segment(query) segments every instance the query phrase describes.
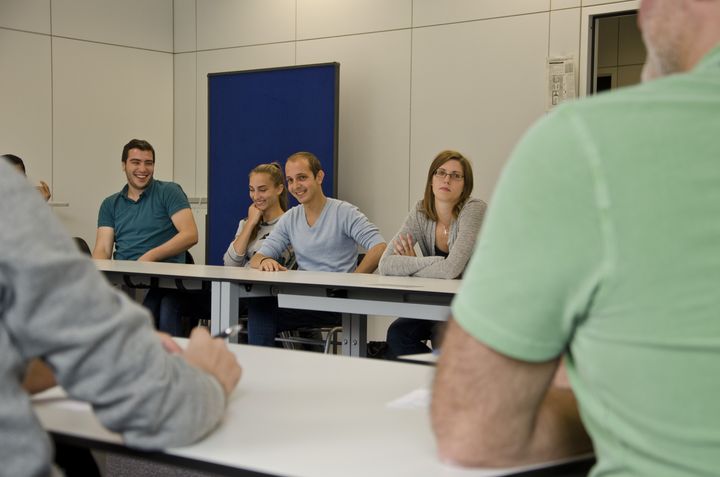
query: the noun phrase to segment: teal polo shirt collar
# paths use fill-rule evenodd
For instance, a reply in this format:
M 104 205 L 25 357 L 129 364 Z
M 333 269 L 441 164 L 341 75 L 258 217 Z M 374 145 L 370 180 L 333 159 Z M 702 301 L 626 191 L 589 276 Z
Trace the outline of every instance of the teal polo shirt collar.
M 120 193 L 121 197 L 127 201 L 133 203 L 138 203 L 143 200 L 146 195 L 149 196 L 153 190 L 155 185 L 155 181 L 153 177 L 148 187 L 141 193 L 137 201 L 133 201 L 133 200 L 129 198 L 128 194 L 129 188 L 129 184 L 126 184 L 122 189 Z

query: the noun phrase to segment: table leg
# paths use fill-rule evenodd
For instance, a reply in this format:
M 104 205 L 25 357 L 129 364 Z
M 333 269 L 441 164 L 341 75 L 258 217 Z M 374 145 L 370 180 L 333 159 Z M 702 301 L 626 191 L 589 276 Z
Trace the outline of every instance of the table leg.
M 211 334 L 216 334 L 225 329 L 238 323 L 240 290 L 238 285 L 230 282 L 212 282 L 211 287 Z
M 367 339 L 367 315 L 358 314 L 342 313 L 342 319 L 343 331 L 342 354 L 347 356 L 366 357 Z

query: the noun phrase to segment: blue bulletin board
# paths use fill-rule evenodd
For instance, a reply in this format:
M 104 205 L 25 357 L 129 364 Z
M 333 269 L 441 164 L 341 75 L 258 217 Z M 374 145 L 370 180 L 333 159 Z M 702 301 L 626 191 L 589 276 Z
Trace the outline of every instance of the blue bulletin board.
M 248 174 L 252 168 L 261 163 L 277 162 L 284 166 L 285 159 L 297 151 L 313 152 L 321 161 L 325 174 L 323 189 L 326 196 L 337 197 L 338 105 L 339 63 L 330 63 L 304 66 L 208 74 L 208 209 L 206 233 L 206 264 L 221 265 L 223 254 L 234 237 L 239 221 L 246 216 L 251 201 L 248 194 Z M 297 203 L 290 197 L 291 207 Z

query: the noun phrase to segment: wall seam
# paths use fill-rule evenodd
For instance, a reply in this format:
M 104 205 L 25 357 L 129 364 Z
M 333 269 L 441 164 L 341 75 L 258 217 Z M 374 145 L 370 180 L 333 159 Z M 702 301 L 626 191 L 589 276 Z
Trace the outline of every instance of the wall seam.
M 194 185 L 195 195 L 199 198 L 202 194 L 198 194 L 198 170 L 199 166 L 198 149 L 199 138 L 198 129 L 198 120 L 197 116 L 198 108 L 198 51 L 198 39 L 197 0 L 194 0 L 194 7 L 195 12 L 194 16 L 195 38 L 195 50 L 194 55 L 195 59 L 194 82 L 194 100 L 193 105 L 194 111 L 193 118 L 194 116 L 195 150 L 195 170 Z M 206 167 L 209 167 L 209 157 L 206 157 Z M 205 197 L 207 197 L 207 187 L 206 185 Z
M 172 29 L 171 27 L 172 41 L 172 106 L 171 110 L 172 118 L 172 132 L 173 162 L 172 160 L 173 170 L 172 178 L 174 182 L 177 182 L 176 173 L 176 157 L 177 153 L 175 149 L 176 145 L 175 143 L 176 131 L 175 108 L 175 85 L 176 81 L 175 74 L 175 61 L 176 59 L 175 52 L 175 2 L 176 1 L 172 0 L 171 15 Z
M 50 179 L 53 190 L 56 190 L 55 178 L 54 173 L 55 168 L 54 151 L 55 128 L 54 123 L 54 55 L 53 42 L 54 44 L 53 31 L 52 0 L 49 0 L 50 14 L 50 81 L 51 85 L 50 90 L 50 123 L 51 128 L 50 141 L 51 148 L 50 155 Z
M 412 130 L 412 111 L 413 99 L 412 95 L 413 85 L 413 56 L 414 34 L 414 0 L 411 0 L 410 23 L 410 36 L 409 85 L 409 107 L 408 130 L 408 145 L 407 188 L 407 196 L 406 207 L 409 211 L 411 202 L 411 176 L 412 154 L 412 141 L 413 137 Z

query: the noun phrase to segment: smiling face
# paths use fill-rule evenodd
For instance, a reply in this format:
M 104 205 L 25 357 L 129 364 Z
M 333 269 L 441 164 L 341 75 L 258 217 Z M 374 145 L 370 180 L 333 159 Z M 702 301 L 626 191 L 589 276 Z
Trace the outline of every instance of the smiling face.
M 462 165 L 458 160 L 452 159 L 444 163 L 436 170 L 432 180 L 432 191 L 436 202 L 442 202 L 454 205 L 459 201 L 464 189 L 464 171 Z M 453 178 L 453 176 L 462 178 Z M 441 177 L 444 173 L 445 177 Z
M 129 187 L 133 189 L 137 192 L 142 192 L 150 185 L 153 178 L 154 168 L 154 156 L 152 151 L 145 151 L 133 148 L 129 150 L 127 160 L 123 162 L 123 170 L 126 175 Z
M 279 203 L 279 198 L 285 188 L 282 185 L 276 186 L 270 174 L 264 173 L 251 173 L 249 180 L 249 191 L 250 197 L 256 207 L 263 212 L 272 208 Z
M 296 199 L 301 204 L 307 204 L 317 199 L 321 199 L 323 195 L 321 186 L 324 175 L 323 171 L 318 171 L 317 175 L 313 175 L 312 171 L 307 160 L 303 157 L 292 157 L 286 162 L 285 169 L 288 190 Z

